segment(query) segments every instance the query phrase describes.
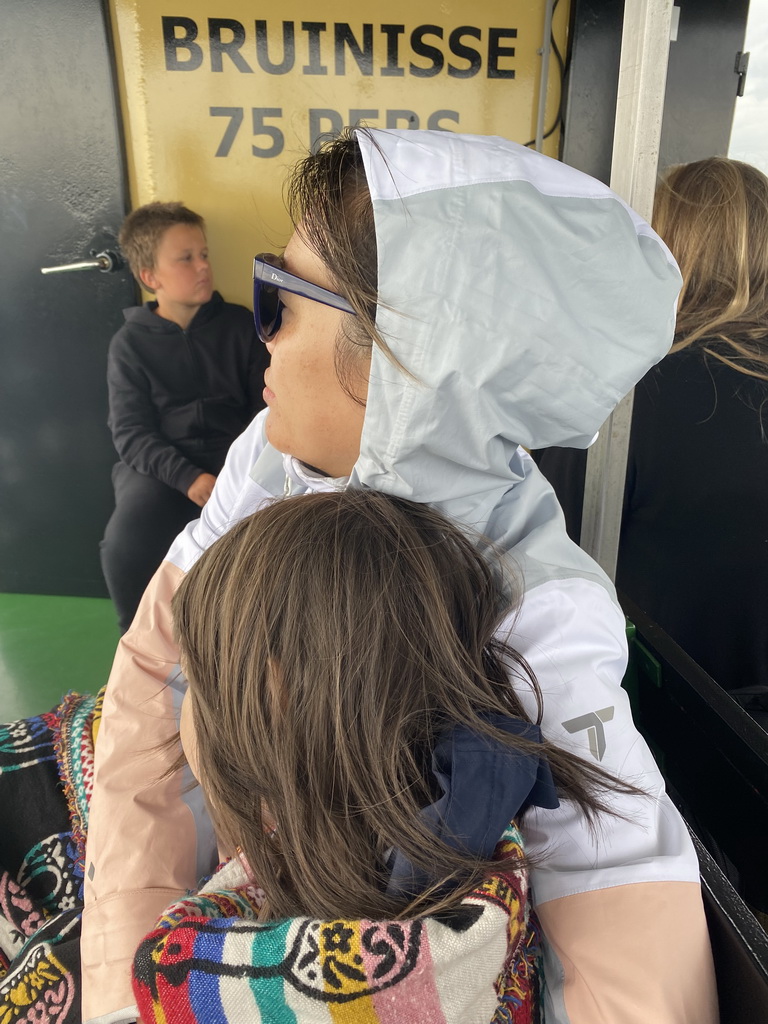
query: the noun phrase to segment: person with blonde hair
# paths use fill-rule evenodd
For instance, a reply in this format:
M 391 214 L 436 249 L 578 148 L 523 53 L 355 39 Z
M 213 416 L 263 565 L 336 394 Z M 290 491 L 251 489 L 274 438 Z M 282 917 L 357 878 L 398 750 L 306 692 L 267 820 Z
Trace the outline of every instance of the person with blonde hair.
M 125 323 L 110 342 L 108 360 L 109 425 L 119 460 L 111 471 L 116 503 L 100 546 L 102 570 L 123 633 L 130 626 L 142 595 L 173 539 L 207 502 L 230 445 L 264 405 L 262 394 L 268 356 L 256 337 L 248 309 L 225 301 L 215 289 L 203 217 L 180 203 L 155 201 L 134 209 L 122 224 L 119 237 L 121 249 L 139 285 L 154 295 L 154 300 L 124 310 Z
M 680 276 L 672 256 L 651 228 L 600 182 L 507 140 L 442 132 L 355 129 L 326 144 L 297 167 L 288 190 L 295 230 L 283 254 L 261 253 L 253 260 L 254 310 L 258 333 L 273 357 L 264 378 L 266 409 L 234 444 L 199 521 L 179 536 L 145 594 L 134 624 L 122 640 L 107 690 L 98 744 L 86 859 L 82 949 L 84 1019 L 109 1024 L 135 1019 L 130 973 L 136 946 L 161 912 L 210 870 L 217 845 L 201 795 L 166 773 L 185 685 L 172 632 L 171 599 L 182 578 L 214 541 L 273 497 L 363 489 L 433 506 L 472 536 L 491 564 L 508 560 L 520 579 L 520 606 L 509 607 L 500 630 L 538 679 L 542 703 L 511 671 L 510 684 L 549 742 L 608 772 L 633 790 L 610 792 L 611 814 L 598 814 L 593 828 L 578 801 L 562 798 L 557 808 L 532 807 L 524 816 L 523 828 L 544 958 L 543 1011 L 547 1024 L 684 1024 L 715 1024 L 717 998 L 695 850 L 647 746 L 637 732 L 621 682 L 627 663 L 625 623 L 610 580 L 566 535 L 555 496 L 524 449 L 555 444 L 587 445 L 616 402 L 670 347 Z M 355 654 L 363 663 L 372 660 L 364 628 Z
M 748 164 L 719 156 L 672 168 L 661 181 L 656 192 L 652 224 L 673 251 L 684 279 L 679 299 L 675 339 L 671 354 L 696 345 L 702 353 L 745 375 L 768 382 L 768 179 L 760 170 Z
M 764 724 L 768 724 L 768 178 L 755 167 L 721 156 L 671 168 L 657 187 L 652 224 L 677 258 L 683 277 L 674 342 L 670 354 L 641 380 L 635 393 L 616 586 L 651 616 L 696 662 Z M 571 536 L 579 537 L 585 461 L 581 453 L 552 448 L 537 454 L 537 461 L 561 500 Z

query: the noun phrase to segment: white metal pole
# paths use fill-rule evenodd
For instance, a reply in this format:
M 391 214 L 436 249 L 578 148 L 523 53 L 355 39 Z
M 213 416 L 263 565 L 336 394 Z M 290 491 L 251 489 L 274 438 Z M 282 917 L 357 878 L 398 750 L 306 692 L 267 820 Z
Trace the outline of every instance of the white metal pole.
M 626 0 L 624 16 L 610 187 L 647 220 L 651 219 L 656 181 L 667 72 L 673 5 L 673 0 Z M 615 579 L 632 411 L 632 392 L 617 407 L 601 429 L 598 439 L 588 452 L 581 537 L 581 546 L 593 556 L 611 578 Z

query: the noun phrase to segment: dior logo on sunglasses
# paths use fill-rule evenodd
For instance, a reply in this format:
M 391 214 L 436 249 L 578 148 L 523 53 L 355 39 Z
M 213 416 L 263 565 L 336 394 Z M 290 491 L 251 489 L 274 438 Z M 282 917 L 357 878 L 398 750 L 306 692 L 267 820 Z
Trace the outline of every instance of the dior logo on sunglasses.
M 289 273 L 282 268 L 282 257 L 271 253 L 262 253 L 254 258 L 253 269 L 253 290 L 254 320 L 258 336 L 262 342 L 268 343 L 280 329 L 284 305 L 279 296 L 279 291 L 289 292 L 332 307 L 353 315 L 357 315 L 353 307 L 343 296 Z

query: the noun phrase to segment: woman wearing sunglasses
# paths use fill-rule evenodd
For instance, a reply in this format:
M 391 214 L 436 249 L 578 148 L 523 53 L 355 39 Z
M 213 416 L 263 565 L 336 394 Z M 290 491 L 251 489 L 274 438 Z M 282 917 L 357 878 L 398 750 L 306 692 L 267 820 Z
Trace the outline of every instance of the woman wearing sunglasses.
M 613 406 L 670 346 L 680 278 L 670 254 L 650 229 L 604 186 L 571 169 L 504 140 L 435 132 L 357 131 L 329 144 L 296 168 L 289 194 L 296 229 L 281 259 L 261 255 L 254 263 L 256 328 L 272 354 L 264 395 L 268 407 L 235 444 L 200 520 L 179 537 L 146 593 L 132 629 L 123 637 L 108 689 L 99 741 L 86 870 L 86 908 L 83 926 L 83 1019 L 131 1020 L 130 967 L 135 947 L 164 908 L 209 871 L 214 853 L 206 811 L 177 777 L 160 780 L 175 755 L 161 744 L 172 736 L 186 684 L 178 671 L 169 610 L 174 589 L 202 552 L 239 520 L 275 496 L 365 487 L 434 506 L 490 541 L 487 557 L 504 559 L 522 582 L 523 600 L 501 629 L 538 679 L 543 706 L 525 706 L 548 740 L 593 762 L 646 794 L 617 794 L 593 830 L 574 802 L 530 810 L 523 825 L 534 903 L 544 934 L 546 1024 L 715 1022 L 716 995 L 694 850 L 646 746 L 636 731 L 620 684 L 626 663 L 625 625 L 611 585 L 590 558 L 568 540 L 555 497 L 522 447 L 587 446 Z

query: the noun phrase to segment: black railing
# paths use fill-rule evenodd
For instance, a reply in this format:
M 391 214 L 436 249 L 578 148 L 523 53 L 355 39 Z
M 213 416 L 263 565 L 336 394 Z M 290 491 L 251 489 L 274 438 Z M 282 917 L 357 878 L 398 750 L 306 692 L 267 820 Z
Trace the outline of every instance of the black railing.
M 768 733 L 728 694 L 631 601 L 621 596 L 621 603 L 629 620 L 630 664 L 624 684 L 631 697 L 635 721 L 655 753 L 672 796 L 690 825 L 699 854 L 703 892 L 715 962 L 721 1008 L 721 1024 L 768 1024 L 768 936 L 761 925 L 768 916 Z

